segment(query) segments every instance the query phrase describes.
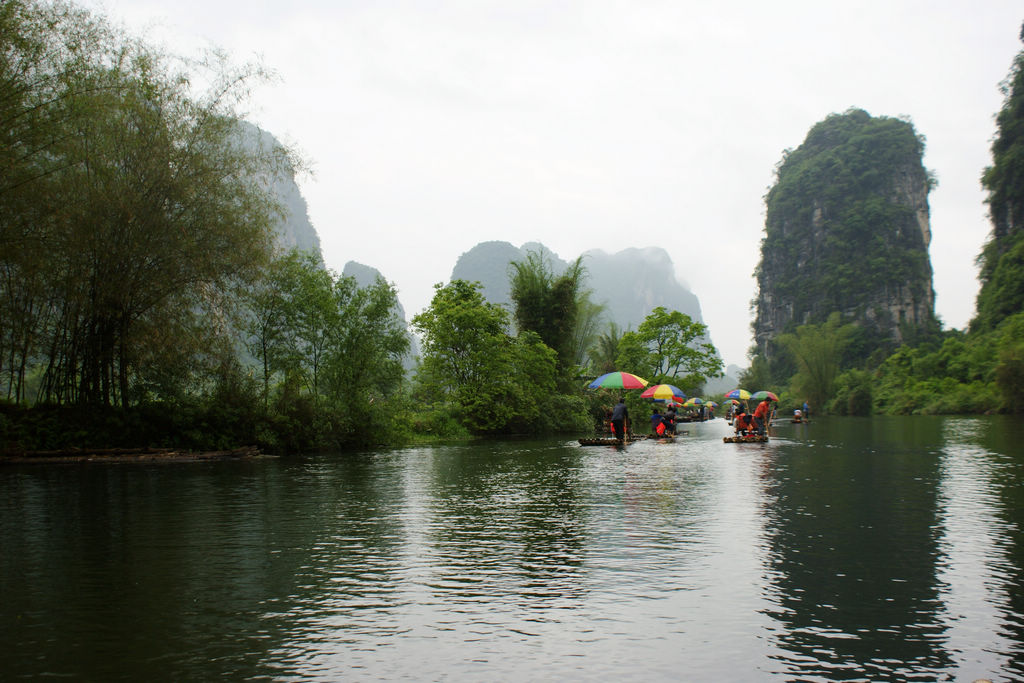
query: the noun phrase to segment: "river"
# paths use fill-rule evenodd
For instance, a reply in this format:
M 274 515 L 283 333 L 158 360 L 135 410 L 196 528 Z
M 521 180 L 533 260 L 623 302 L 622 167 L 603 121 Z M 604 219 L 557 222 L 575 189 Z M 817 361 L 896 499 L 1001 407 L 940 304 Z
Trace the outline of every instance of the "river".
M 357 453 L 210 463 L 5 466 L 0 479 L 0 679 L 143 680 L 646 680 L 957 681 L 1024 680 L 1024 431 L 1019 420 L 997 417 L 820 418 L 809 424 L 780 423 L 768 444 L 724 444 L 725 420 L 682 426 L 690 432 L 671 443 L 644 441 L 624 447 L 582 447 L 568 438 L 469 443 Z

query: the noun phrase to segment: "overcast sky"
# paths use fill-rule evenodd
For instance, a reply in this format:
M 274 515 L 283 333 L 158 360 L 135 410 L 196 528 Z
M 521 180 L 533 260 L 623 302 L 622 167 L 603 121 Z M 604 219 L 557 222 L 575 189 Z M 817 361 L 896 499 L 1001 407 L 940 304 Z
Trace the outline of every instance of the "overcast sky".
M 927 141 L 924 163 L 940 180 L 930 199 L 936 310 L 947 327 L 963 328 L 972 316 L 977 287 L 975 259 L 990 230 L 980 182 L 1003 97 L 999 89 L 1018 50 L 1024 7 L 1019 0 L 881 0 L 829 3 L 819 0 L 621 1 L 427 1 L 90 0 L 82 3 L 179 54 L 191 55 L 208 46 L 223 48 L 239 63 L 259 59 L 280 78 L 254 91 L 248 118 L 303 153 L 314 173 L 299 180 L 327 265 L 339 272 L 350 259 L 377 268 L 396 285 L 408 316 L 428 306 L 435 282 L 446 282 L 458 257 L 481 241 L 542 242 L 565 260 L 595 248 L 611 252 L 630 247 L 662 246 L 673 259 L 679 279 L 698 295 L 713 340 L 727 362 L 746 367 L 764 212 L 763 198 L 783 151 L 800 145 L 810 127 L 830 114 L 859 106 L 874 116 L 907 116 Z

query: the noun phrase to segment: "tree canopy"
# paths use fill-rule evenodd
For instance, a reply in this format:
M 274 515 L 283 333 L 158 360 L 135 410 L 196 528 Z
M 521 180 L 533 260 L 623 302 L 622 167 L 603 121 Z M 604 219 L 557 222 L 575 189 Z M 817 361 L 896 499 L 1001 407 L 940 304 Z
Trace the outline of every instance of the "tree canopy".
M 199 310 L 218 308 L 227 289 L 255 276 L 269 256 L 277 207 L 259 179 L 292 170 L 283 150 L 255 150 L 240 137 L 235 105 L 245 96 L 248 83 L 263 76 L 255 67 L 234 68 L 222 61 L 209 64 L 210 92 L 196 96 L 190 91 L 191 76 L 173 61 L 136 42 L 118 37 L 103 21 L 69 5 L 11 1 L 0 12 L 0 33 L 6 38 L 0 76 L 0 136 L 5 140 L 0 185 L 0 317 L 4 334 L 0 340 L 10 394 L 23 399 L 28 366 L 38 364 L 40 398 L 48 401 L 129 405 L 143 358 L 155 358 L 148 345 L 159 343 L 160 331 L 194 326 Z
M 617 364 L 655 382 L 666 382 L 671 381 L 689 393 L 698 393 L 708 378 L 720 376 L 722 372 L 722 363 L 714 346 L 706 340 L 707 329 L 705 325 L 695 322 L 687 315 L 678 311 L 668 311 L 662 307 L 655 307 L 636 330 L 623 334 L 618 345 Z

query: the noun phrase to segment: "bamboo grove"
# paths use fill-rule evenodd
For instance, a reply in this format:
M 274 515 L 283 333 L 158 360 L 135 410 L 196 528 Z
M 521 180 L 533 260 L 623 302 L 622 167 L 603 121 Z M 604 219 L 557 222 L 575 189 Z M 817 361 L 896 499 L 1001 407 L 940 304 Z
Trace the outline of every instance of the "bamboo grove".
M 244 97 L 247 84 L 263 75 L 254 67 L 232 70 L 222 61 L 201 65 L 212 87 L 199 97 L 189 91 L 190 75 L 170 59 L 120 37 L 104 23 L 70 5 L 5 2 L 0 11 L 3 52 L 0 77 L 0 135 L 3 141 L 0 186 L 0 239 L 2 246 L 2 369 L 9 398 L 27 400 L 29 374 L 34 373 L 35 400 L 47 402 L 128 405 L 131 380 L 196 332 L 197 315 L 216 309 L 224 292 L 244 284 L 269 257 L 275 207 L 261 190 L 260 178 L 286 171 L 291 160 L 280 150 L 254 150 L 240 135 L 234 106 Z

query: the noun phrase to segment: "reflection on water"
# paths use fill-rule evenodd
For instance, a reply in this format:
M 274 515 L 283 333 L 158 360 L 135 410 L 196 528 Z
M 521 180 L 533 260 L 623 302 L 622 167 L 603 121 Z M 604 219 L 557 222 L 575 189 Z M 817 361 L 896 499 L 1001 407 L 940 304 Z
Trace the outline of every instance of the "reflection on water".
M 722 444 L 723 421 L 695 425 L 676 443 L 641 442 L 625 448 L 584 448 L 565 440 L 513 441 L 286 460 L 159 466 L 20 467 L 0 469 L 0 678 L 62 676 L 78 679 L 340 678 L 487 679 L 563 678 L 781 680 L 1010 680 L 1024 678 L 1024 564 L 1021 429 L 1013 420 L 981 418 L 821 419 L 806 425 L 783 424 L 769 444 Z

